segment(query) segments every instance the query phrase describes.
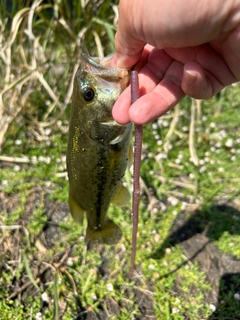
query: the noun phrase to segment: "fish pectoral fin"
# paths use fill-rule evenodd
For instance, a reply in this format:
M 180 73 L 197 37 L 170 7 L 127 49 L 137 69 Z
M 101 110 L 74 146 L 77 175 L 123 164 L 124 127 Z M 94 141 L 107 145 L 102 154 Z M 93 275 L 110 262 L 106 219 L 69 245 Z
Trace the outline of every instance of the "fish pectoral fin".
M 69 197 L 68 201 L 70 209 L 71 214 L 75 222 L 80 223 L 78 224 L 83 224 L 83 220 L 85 211 L 83 210 L 73 198 L 71 194 L 69 192 Z
M 121 228 L 117 225 L 111 220 L 107 220 L 101 228 L 87 228 L 86 235 L 85 239 L 87 243 L 91 245 L 95 243 L 100 243 L 109 244 L 109 245 L 118 243 L 122 236 Z
M 127 188 L 122 185 L 121 184 L 115 195 L 112 201 L 112 204 L 119 207 L 122 207 L 127 205 L 131 198 L 131 196 Z
M 132 145 L 130 143 L 128 154 L 128 167 L 129 169 L 132 165 L 134 160 L 133 149 Z

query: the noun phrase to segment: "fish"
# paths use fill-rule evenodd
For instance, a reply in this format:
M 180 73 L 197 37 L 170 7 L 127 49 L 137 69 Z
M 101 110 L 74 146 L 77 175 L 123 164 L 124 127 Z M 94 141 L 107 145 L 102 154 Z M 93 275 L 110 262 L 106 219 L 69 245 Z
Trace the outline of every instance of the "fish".
M 87 219 L 87 228 L 85 236 L 86 242 L 90 244 L 100 243 L 107 244 L 116 244 L 122 237 L 121 228 L 110 219 L 107 215 L 110 204 L 121 207 L 126 206 L 131 197 L 129 191 L 123 185 L 122 180 L 126 170 L 133 163 L 133 155 L 131 143 L 132 129 L 132 124 L 120 125 L 112 118 L 112 107 L 121 93 L 129 84 L 130 70 L 111 66 L 113 55 L 104 58 L 92 57 L 82 53 L 80 65 L 75 75 L 72 96 L 72 102 L 69 126 L 67 154 L 67 167 L 69 183 L 69 197 L 68 201 L 72 218 L 81 225 L 85 215 Z

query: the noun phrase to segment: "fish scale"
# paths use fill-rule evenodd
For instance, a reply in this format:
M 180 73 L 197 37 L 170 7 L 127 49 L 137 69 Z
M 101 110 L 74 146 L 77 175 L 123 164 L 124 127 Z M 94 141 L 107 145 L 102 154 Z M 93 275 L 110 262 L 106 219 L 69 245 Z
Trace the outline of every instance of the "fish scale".
M 115 68 L 111 67 L 112 56 L 104 58 L 93 58 L 83 54 L 80 66 L 75 76 L 70 120 L 67 156 L 67 166 L 69 182 L 69 204 L 71 213 L 75 221 L 82 223 L 85 215 L 88 223 L 86 234 L 86 241 L 113 244 L 118 242 L 121 237 L 121 230 L 114 222 L 107 217 L 107 213 L 110 203 L 120 206 L 125 206 L 130 199 L 130 195 L 126 188 L 122 185 L 122 179 L 128 165 L 132 160 L 130 155 L 132 154 L 130 144 L 132 129 L 132 124 L 122 125 L 115 122 L 112 116 L 112 108 L 115 102 L 123 90 L 127 87 L 129 80 L 129 71 L 124 69 Z

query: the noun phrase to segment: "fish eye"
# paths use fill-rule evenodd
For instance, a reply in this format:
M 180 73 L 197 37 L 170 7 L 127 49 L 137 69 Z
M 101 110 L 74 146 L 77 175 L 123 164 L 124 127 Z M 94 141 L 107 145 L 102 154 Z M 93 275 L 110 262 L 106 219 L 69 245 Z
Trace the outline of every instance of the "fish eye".
M 86 87 L 83 92 L 84 100 L 88 102 L 92 101 L 95 95 L 95 90 L 94 92 L 93 88 L 89 87 Z

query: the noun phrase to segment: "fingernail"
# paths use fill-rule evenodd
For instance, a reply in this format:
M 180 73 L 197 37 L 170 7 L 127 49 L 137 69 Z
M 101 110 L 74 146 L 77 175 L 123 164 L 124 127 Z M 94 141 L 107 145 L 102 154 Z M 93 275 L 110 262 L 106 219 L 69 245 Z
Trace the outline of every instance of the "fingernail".
M 196 81 L 197 77 L 197 73 L 194 72 L 190 70 L 186 70 L 185 68 L 185 81 L 187 84 L 194 85 L 194 84 Z

